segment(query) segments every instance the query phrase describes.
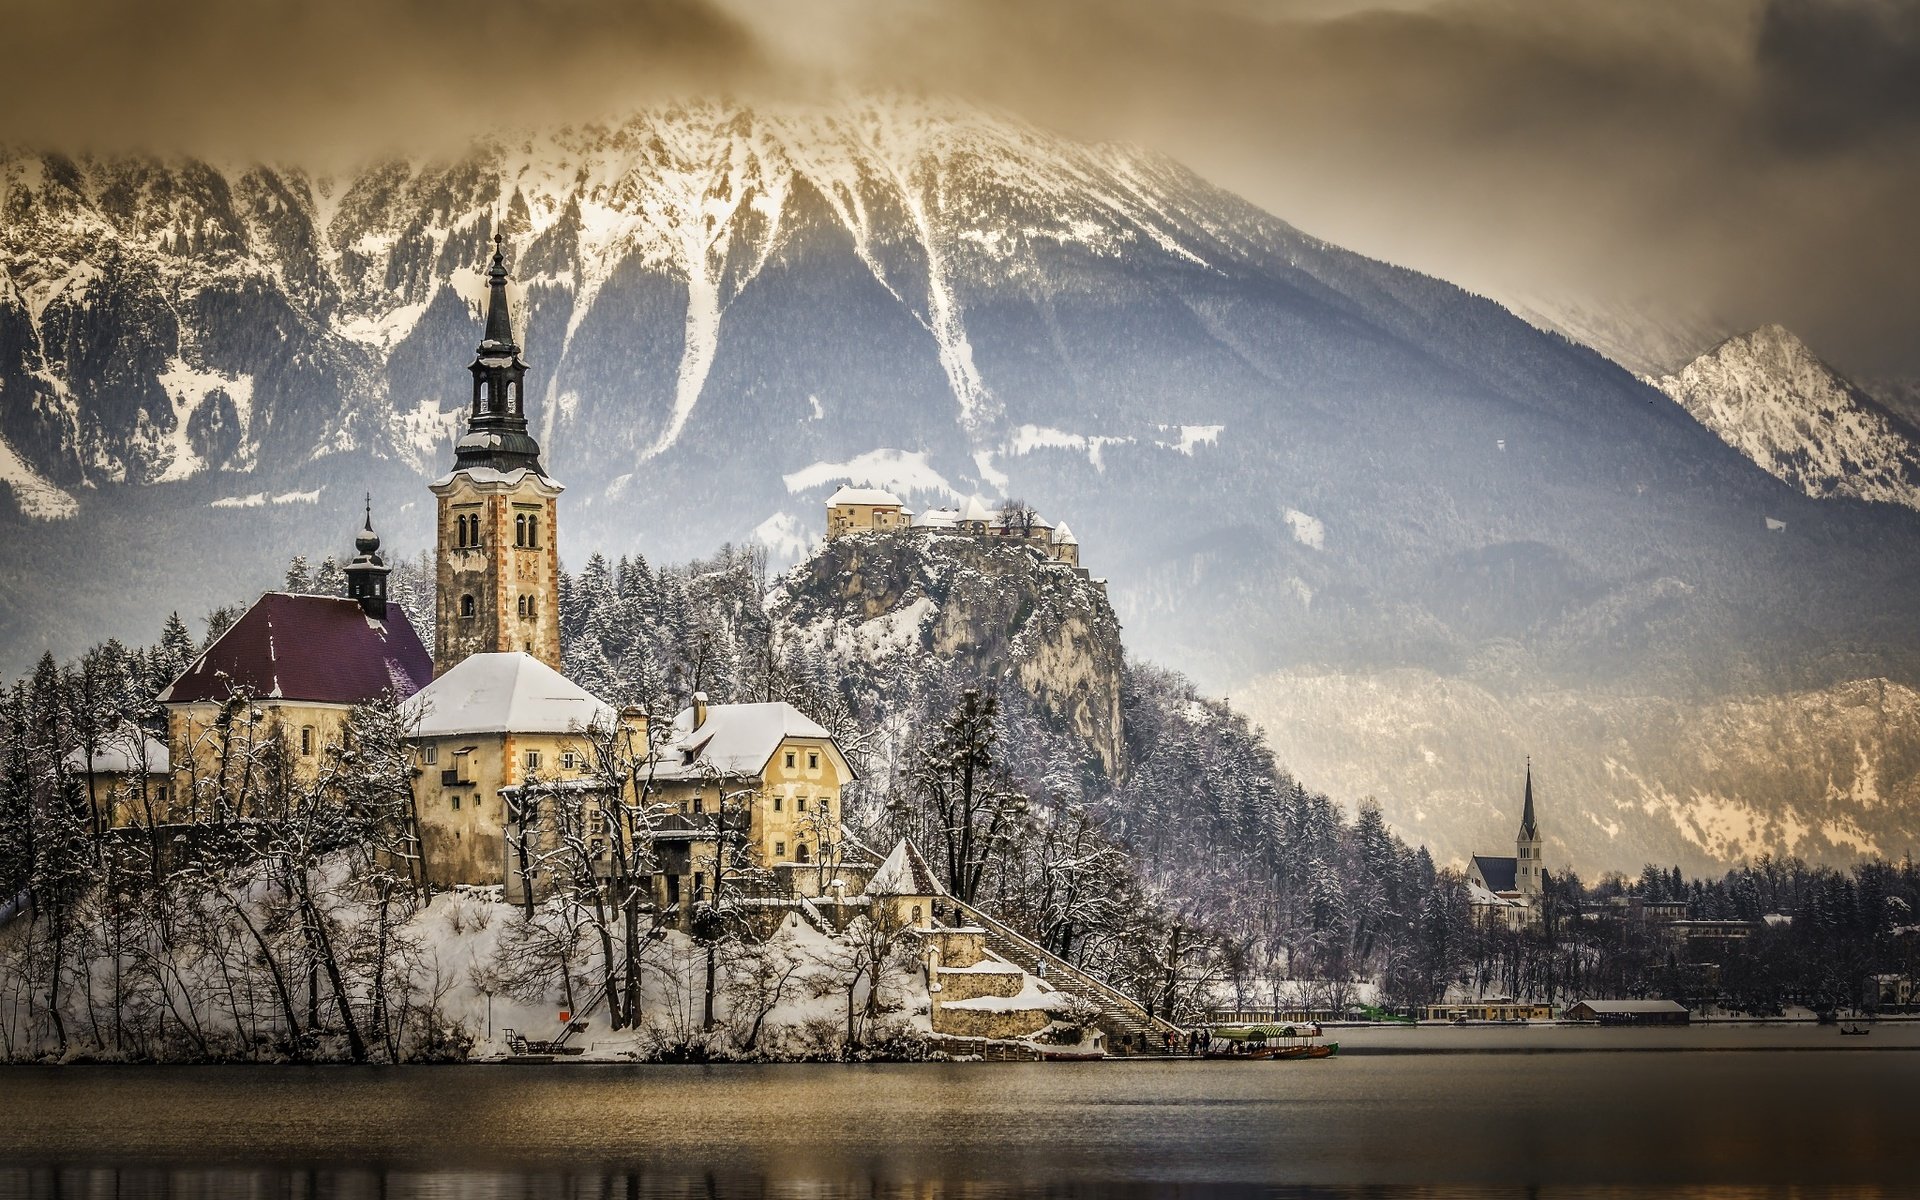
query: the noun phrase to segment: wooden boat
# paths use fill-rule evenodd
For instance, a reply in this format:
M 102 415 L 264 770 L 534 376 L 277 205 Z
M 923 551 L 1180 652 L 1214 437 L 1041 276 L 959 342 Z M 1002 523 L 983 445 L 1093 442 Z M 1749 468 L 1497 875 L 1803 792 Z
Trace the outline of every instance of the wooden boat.
M 1270 1056 L 1276 1059 L 1316 1059 L 1333 1057 L 1338 1051 L 1338 1042 L 1326 1042 L 1277 1047 Z
M 1841 1026 L 1840 1033 L 1844 1036 L 1865 1036 L 1870 1034 L 1870 1029 L 1857 1023 Z
M 1309 1021 L 1277 1026 L 1254 1026 L 1214 1030 L 1215 1043 L 1206 1056 L 1212 1058 L 1288 1060 L 1330 1058 L 1338 1052 L 1338 1042 L 1321 1042 L 1322 1029 Z

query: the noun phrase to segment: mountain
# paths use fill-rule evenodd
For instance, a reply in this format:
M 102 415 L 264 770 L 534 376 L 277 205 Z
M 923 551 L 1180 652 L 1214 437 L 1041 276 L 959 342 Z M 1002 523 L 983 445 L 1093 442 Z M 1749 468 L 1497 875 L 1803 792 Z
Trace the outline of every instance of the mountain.
M 1705 426 L 1771 474 L 1816 498 L 1843 497 L 1920 507 L 1920 430 L 1821 362 L 1795 335 L 1776 324 L 1725 340 L 1675 373 L 1651 381 Z
M 1305 234 L 1161 157 L 1120 146 L 1075 144 L 998 114 L 882 96 L 809 109 L 680 104 L 596 125 L 503 134 L 446 159 L 383 162 L 339 177 L 283 165 L 5 152 L 0 171 L 0 461 L 20 510 L 0 515 L 11 569 L 0 578 L 0 664 L 17 672 L 45 647 L 68 653 L 107 634 L 150 638 L 163 613 L 241 599 L 276 579 L 290 553 L 345 548 L 367 489 L 388 544 L 404 552 L 430 537 L 425 482 L 444 469 L 468 394 L 480 266 L 496 232 L 507 240 L 545 463 L 567 485 L 560 538 L 570 565 L 597 549 L 674 561 L 757 537 L 790 562 L 823 529 L 822 499 L 839 482 L 891 487 L 920 507 L 967 494 L 1022 497 L 1079 534 L 1084 562 L 1103 577 L 1132 651 L 1186 670 L 1272 726 L 1292 723 L 1313 692 L 1282 686 L 1301 676 L 1343 681 L 1351 711 L 1319 718 L 1355 792 L 1376 791 L 1392 821 L 1479 819 L 1447 795 L 1504 805 L 1510 771 L 1434 782 L 1375 768 L 1371 747 L 1337 732 L 1373 718 L 1426 720 L 1445 739 L 1450 709 L 1417 693 L 1368 709 L 1367 687 L 1418 673 L 1511 698 L 1570 696 L 1597 711 L 1626 697 L 1657 697 L 1688 713 L 1725 700 L 1814 692 L 1870 678 L 1919 685 L 1920 528 L 1903 508 L 1815 501 L 1760 470 L 1659 392 L 1604 357 L 1445 282 L 1362 257 Z M 1787 771 L 1755 775 L 1746 802 L 1784 813 L 1798 784 Z M 1610 840 L 1576 817 L 1561 832 L 1582 864 L 1605 861 Z M 1611 814 L 1628 789 L 1565 797 L 1566 810 Z M 1667 814 L 1638 812 L 1649 845 L 1681 838 Z

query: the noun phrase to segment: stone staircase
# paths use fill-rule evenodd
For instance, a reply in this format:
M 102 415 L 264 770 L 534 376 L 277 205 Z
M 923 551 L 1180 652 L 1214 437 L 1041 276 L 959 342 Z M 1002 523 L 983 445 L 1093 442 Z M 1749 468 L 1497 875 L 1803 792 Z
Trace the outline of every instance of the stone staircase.
M 1095 1023 L 1107 1036 L 1108 1054 L 1117 1056 L 1166 1055 L 1165 1034 L 1184 1035 L 1182 1028 L 1151 1014 L 1125 994 L 1043 948 L 978 909 L 947 896 L 942 902 L 953 907 L 960 920 L 986 931 L 986 947 L 996 955 L 1064 991 L 1078 995 L 1101 1008 Z

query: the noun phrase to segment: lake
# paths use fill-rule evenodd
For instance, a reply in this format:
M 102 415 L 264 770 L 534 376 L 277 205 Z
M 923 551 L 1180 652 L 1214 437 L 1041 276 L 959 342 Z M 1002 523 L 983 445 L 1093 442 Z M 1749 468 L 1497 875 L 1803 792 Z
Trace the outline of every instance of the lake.
M 1876 1196 L 1920 1191 L 1920 1026 L 1881 1025 L 1866 1039 L 1809 1026 L 1707 1027 L 1674 1030 L 1512 1029 L 1341 1029 L 1342 1057 L 1318 1062 L 1116 1061 L 1080 1064 L 785 1065 L 781 1066 L 147 1067 L 0 1068 L 0 1195 L 83 1197 L 598 1197 L 1241 1193 L 1312 1197 L 1506 1195 Z

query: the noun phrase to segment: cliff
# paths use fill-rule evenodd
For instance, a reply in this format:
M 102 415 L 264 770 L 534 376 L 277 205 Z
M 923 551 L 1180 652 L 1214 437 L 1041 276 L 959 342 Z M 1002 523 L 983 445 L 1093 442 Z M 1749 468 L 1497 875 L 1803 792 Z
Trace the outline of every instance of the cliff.
M 876 674 L 920 670 L 929 659 L 951 665 L 962 673 L 1016 687 L 1087 746 L 1109 776 L 1122 777 L 1126 764 L 1121 724 L 1122 648 L 1119 622 L 1100 583 L 1025 546 L 962 535 L 899 532 L 851 535 L 830 541 L 782 577 L 768 600 L 782 642 L 839 663 L 861 661 Z

